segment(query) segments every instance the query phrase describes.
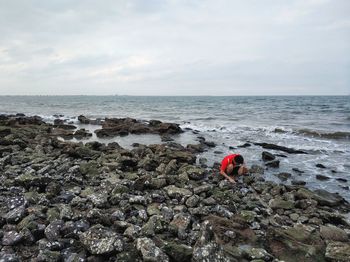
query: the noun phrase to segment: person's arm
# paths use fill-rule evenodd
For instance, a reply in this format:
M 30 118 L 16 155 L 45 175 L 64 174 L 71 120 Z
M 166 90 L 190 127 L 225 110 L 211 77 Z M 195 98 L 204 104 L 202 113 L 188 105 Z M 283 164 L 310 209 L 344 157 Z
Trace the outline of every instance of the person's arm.
M 224 171 L 220 170 L 220 174 L 224 176 L 229 182 L 235 184 L 236 182 L 234 179 L 227 175 Z

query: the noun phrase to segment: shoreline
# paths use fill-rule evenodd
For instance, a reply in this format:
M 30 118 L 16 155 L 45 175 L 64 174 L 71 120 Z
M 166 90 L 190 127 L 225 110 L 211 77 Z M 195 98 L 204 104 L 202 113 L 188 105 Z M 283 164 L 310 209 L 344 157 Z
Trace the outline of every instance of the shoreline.
M 0 210 L 0 259 L 9 259 L 47 261 L 69 260 L 98 261 L 111 257 L 121 261 L 141 261 L 149 259 L 161 261 L 284 261 L 347 261 L 349 250 L 350 221 L 346 216 L 350 211 L 350 205 L 339 195 L 322 190 L 311 191 L 302 186 L 277 184 L 263 179 L 263 167 L 251 166 L 251 176 L 244 177 L 242 182 L 234 187 L 212 175 L 217 169 L 207 170 L 195 164 L 198 152 L 204 147 L 213 145 L 203 143 L 185 147 L 170 140 L 164 144 L 146 145 L 137 144 L 130 150 L 120 147 L 116 142 L 105 145 L 98 142 L 76 143 L 57 140 L 64 133 L 70 137 L 69 129 L 58 128 L 43 122 L 40 118 L 22 116 L 12 117 L 1 115 L 0 120 L 0 169 L 1 173 Z M 139 130 L 162 135 L 165 139 L 171 137 L 173 131 L 180 132 L 174 124 L 164 127 L 163 123 L 153 122 L 152 130 L 138 124 Z M 87 132 L 80 132 L 81 137 L 88 136 Z M 113 135 L 121 130 L 110 129 Z

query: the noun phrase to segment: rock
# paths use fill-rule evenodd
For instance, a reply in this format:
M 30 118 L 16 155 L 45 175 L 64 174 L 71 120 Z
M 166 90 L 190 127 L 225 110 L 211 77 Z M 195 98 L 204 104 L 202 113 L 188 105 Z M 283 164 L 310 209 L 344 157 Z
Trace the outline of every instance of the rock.
M 262 143 L 254 143 L 252 144 L 261 146 L 266 149 L 278 150 L 286 152 L 292 154 L 308 154 L 304 151 L 300 150 L 296 150 L 292 148 L 288 148 L 283 146 L 279 146 L 274 144 Z
M 26 214 L 26 208 L 24 206 L 20 206 L 11 210 L 2 217 L 9 223 L 16 223 L 20 222 L 20 221 Z
M 329 259 L 333 261 L 337 261 L 344 262 L 349 261 L 350 248 L 350 244 L 348 241 L 347 243 L 343 242 L 337 242 L 331 241 L 327 246 L 325 255 L 327 259 Z
M 188 166 L 190 167 L 186 168 L 185 172 L 188 176 L 190 179 L 195 180 L 200 180 L 204 178 L 205 176 L 205 170 L 201 168 L 192 166 Z
M 324 257 L 325 247 L 324 243 L 317 232 L 311 227 L 306 226 L 302 225 L 297 225 L 293 227 L 280 228 L 269 227 L 267 233 L 267 244 L 272 254 L 273 255 L 280 260 L 288 262 L 301 261 L 309 262 L 314 261 L 325 261 Z
M 269 167 L 276 168 L 278 168 L 280 163 L 280 161 L 278 160 L 274 160 L 272 161 L 266 162 L 265 165 Z
M 251 146 L 251 144 L 249 143 L 244 143 L 243 145 L 239 145 L 236 147 L 241 148 L 246 148 Z
M 178 213 L 180 214 L 176 214 L 170 224 L 172 226 L 176 229 L 177 233 L 181 235 L 182 234 L 188 229 L 191 222 L 191 216 L 188 214 L 182 213 Z
M 327 168 L 322 164 L 316 164 L 316 167 L 324 169 Z
M 276 157 L 272 154 L 266 151 L 263 151 L 262 154 L 262 159 L 265 163 L 266 162 L 270 161 L 275 160 Z
M 346 183 L 348 180 L 344 178 L 336 178 L 337 181 L 344 183 Z
M 147 223 L 142 226 L 141 230 L 141 234 L 145 235 L 146 236 L 153 236 L 157 233 L 161 233 L 165 228 L 164 223 L 164 218 L 160 215 L 153 215 L 148 221 Z
M 154 262 L 158 262 L 162 261 L 167 262 L 169 261 L 169 257 L 159 248 L 158 248 L 152 240 L 148 238 L 138 238 L 136 241 L 136 246 L 137 250 L 141 252 L 143 260 L 143 261 Z
M 188 197 L 192 196 L 192 192 L 190 190 L 182 188 L 177 188 L 176 186 L 172 185 L 165 187 L 164 189 L 167 193 L 169 197 L 173 198 L 177 198 Z
M 52 222 L 45 228 L 45 234 L 46 238 L 50 241 L 55 241 L 59 239 L 60 237 L 60 231 L 63 226 L 64 226 L 64 222 L 61 220 L 56 220 Z
M 331 179 L 329 177 L 322 175 L 316 175 L 316 179 L 318 180 L 325 181 Z
M 74 135 L 73 133 L 74 138 L 78 139 L 89 138 L 87 137 L 92 137 L 92 133 L 89 132 L 83 128 L 81 129 L 80 129 L 74 132 Z
M 104 227 L 100 225 L 95 225 L 85 232 L 80 234 L 79 238 L 81 242 L 84 246 L 91 254 L 96 255 L 100 255 L 109 254 L 113 252 L 119 252 L 123 251 L 123 241 L 119 238 L 117 234 L 109 229 Z
M 215 242 L 215 233 L 213 232 L 213 228 L 210 221 L 204 221 L 202 224 L 200 234 L 198 239 L 194 247 L 192 261 L 195 262 L 206 261 L 210 262 L 231 261 L 238 261 L 230 253 L 225 251 L 222 244 Z
M 330 226 L 321 226 L 320 229 L 320 233 L 322 238 L 326 240 L 338 241 L 343 242 L 348 242 L 349 240 L 347 233 L 343 230 L 342 229 L 332 225 L 328 225 Z
M 284 173 L 275 174 L 275 176 L 277 176 L 279 178 L 281 179 L 279 180 L 286 181 L 290 178 L 291 178 L 291 174 L 289 173 L 284 172 Z
M 300 174 L 304 173 L 304 171 L 300 170 L 297 168 L 292 168 L 293 171 Z
M 89 119 L 86 117 L 82 115 L 79 115 L 78 117 L 78 121 L 83 124 L 90 124 L 90 119 Z
M 292 180 L 291 183 L 293 185 L 297 185 L 301 186 L 306 185 L 306 182 L 301 180 Z
M 188 246 L 183 244 L 179 244 L 175 242 L 167 242 L 164 246 L 164 250 L 171 260 L 171 261 L 178 262 L 190 262 L 192 257 L 192 254 L 193 250 L 191 246 Z
M 294 203 L 291 201 L 286 201 L 281 199 L 275 198 L 277 199 L 271 199 L 269 202 L 269 206 L 273 209 L 284 209 L 289 210 L 294 208 Z
M 257 213 L 253 211 L 245 210 L 241 210 L 243 211 L 239 211 L 241 212 L 239 213 L 242 218 L 242 219 L 248 223 L 252 223 L 255 219 L 257 217 Z
M 296 196 L 299 198 L 307 198 L 312 199 L 317 201 L 319 205 L 324 206 L 337 206 L 345 201 L 344 200 L 340 195 L 334 193 L 330 193 L 324 190 L 320 189 L 313 192 L 304 188 L 302 188 L 297 191 Z
M 264 174 L 264 168 L 260 166 L 256 165 L 252 165 L 249 170 L 250 173 L 253 174 Z
M 198 195 L 194 195 L 190 197 L 186 200 L 186 206 L 190 207 L 194 207 L 197 206 L 198 202 L 199 204 L 200 198 Z
M 13 246 L 17 244 L 23 240 L 23 235 L 15 231 L 7 231 L 6 233 L 5 231 L 2 240 L 2 245 L 7 246 Z
M 209 184 L 207 184 L 194 188 L 194 194 L 199 194 L 203 192 L 207 192 L 211 190 L 212 190 L 213 186 Z

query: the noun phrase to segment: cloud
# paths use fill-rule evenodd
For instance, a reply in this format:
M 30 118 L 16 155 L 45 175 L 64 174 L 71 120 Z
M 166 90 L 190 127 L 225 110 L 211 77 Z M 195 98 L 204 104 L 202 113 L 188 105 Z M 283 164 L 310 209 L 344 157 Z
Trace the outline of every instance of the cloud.
M 348 93 L 350 81 L 346 72 L 350 64 L 350 38 L 348 14 L 350 7 L 349 1 L 305 0 L 280 1 L 272 0 L 263 1 L 251 0 L 247 1 L 225 0 L 212 1 L 158 0 L 144 1 L 140 0 L 72 1 L 65 0 L 55 1 L 4 1 L 0 1 L 0 94 L 140 94 L 147 95 L 216 94 L 217 90 L 225 90 L 225 94 L 305 94 Z

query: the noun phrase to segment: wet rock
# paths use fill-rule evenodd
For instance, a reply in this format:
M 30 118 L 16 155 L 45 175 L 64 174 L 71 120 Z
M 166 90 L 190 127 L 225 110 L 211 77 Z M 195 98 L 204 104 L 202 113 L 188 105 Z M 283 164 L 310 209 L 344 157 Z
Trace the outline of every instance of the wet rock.
M 152 240 L 148 238 L 138 238 L 136 241 L 136 247 L 138 251 L 142 254 L 143 261 L 156 262 L 162 261 L 166 262 L 169 261 L 169 257 L 159 248 L 158 248 Z
M 275 160 L 267 162 L 264 164 L 268 167 L 277 168 L 279 167 L 280 161 L 278 160 Z
M 350 249 L 350 245 L 348 241 L 348 243 L 342 242 L 335 242 L 333 241 L 327 244 L 326 251 L 325 255 L 327 259 L 329 259 L 333 261 L 337 261 L 344 262 L 349 260 Z
M 322 164 L 316 164 L 316 167 L 324 169 L 327 168 Z
M 258 165 L 252 165 L 249 170 L 250 173 L 253 174 L 264 174 L 264 168 Z
M 344 202 L 344 199 L 339 195 L 334 193 L 330 193 L 324 190 L 316 190 L 313 192 L 304 188 L 300 188 L 296 194 L 297 197 L 302 198 L 307 198 L 312 199 L 317 201 L 319 205 L 324 206 L 322 205 L 329 206 L 336 206 Z
M 89 132 L 83 128 L 81 129 L 80 129 L 74 132 L 74 135 L 73 133 L 74 138 L 78 139 L 89 138 L 87 137 L 92 137 L 92 133 Z
M 316 179 L 322 181 L 326 181 L 330 179 L 329 177 L 322 175 L 316 175 Z
M 300 174 L 304 173 L 305 172 L 297 168 L 292 168 L 293 171 Z
M 262 159 L 265 163 L 266 162 L 270 161 L 275 160 L 276 157 L 272 154 L 266 151 L 263 151 L 262 154 Z
M 297 185 L 301 186 L 306 185 L 306 182 L 301 180 L 292 180 L 291 183 L 293 185 Z
M 275 174 L 275 176 L 276 176 L 283 181 L 287 181 L 290 177 L 291 178 L 292 175 L 289 173 L 284 172 L 284 173 Z
M 95 225 L 85 232 L 80 234 L 79 238 L 81 242 L 84 246 L 91 254 L 96 255 L 100 255 L 109 254 L 115 252 L 119 252 L 123 251 L 123 241 L 119 238 L 117 234 L 109 229 L 104 227 L 100 225 Z
M 336 178 L 337 181 L 344 183 L 346 183 L 348 180 L 344 178 Z
M 292 154 L 307 154 L 307 153 L 301 150 L 296 150 L 292 148 L 288 148 L 283 146 L 279 146 L 274 144 L 262 143 L 254 143 L 252 144 L 261 146 L 266 149 L 269 149 L 283 151 Z

